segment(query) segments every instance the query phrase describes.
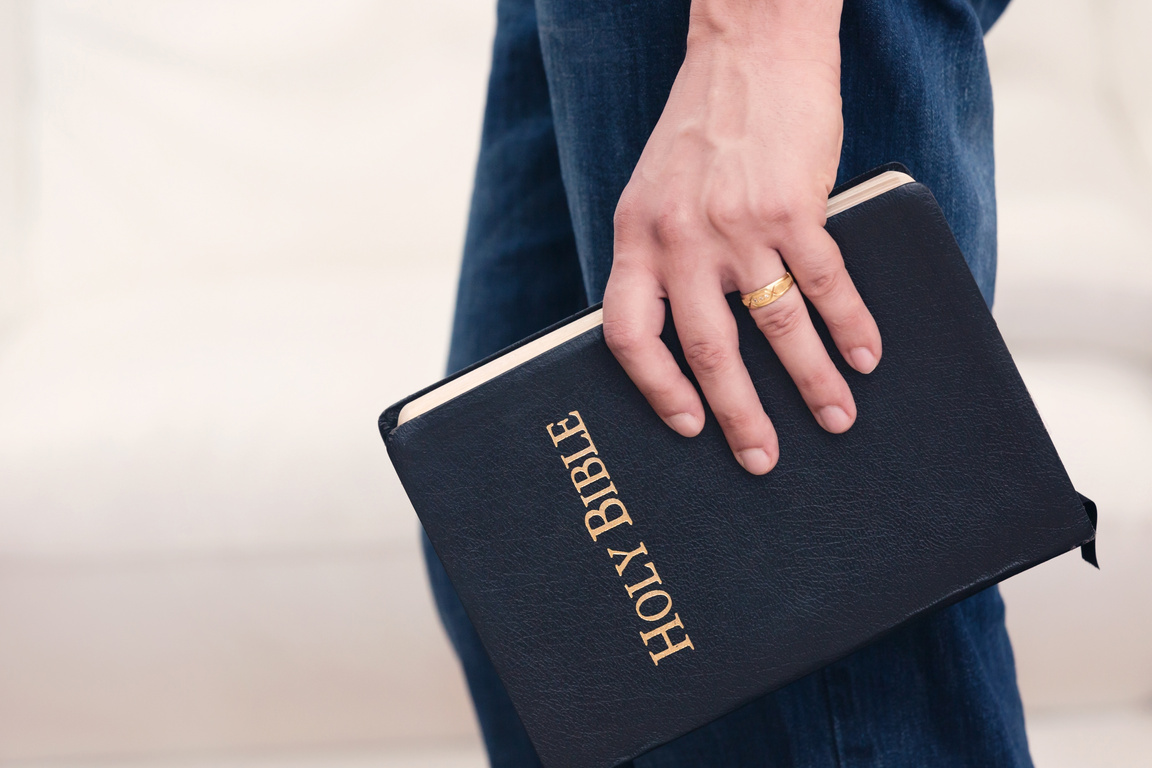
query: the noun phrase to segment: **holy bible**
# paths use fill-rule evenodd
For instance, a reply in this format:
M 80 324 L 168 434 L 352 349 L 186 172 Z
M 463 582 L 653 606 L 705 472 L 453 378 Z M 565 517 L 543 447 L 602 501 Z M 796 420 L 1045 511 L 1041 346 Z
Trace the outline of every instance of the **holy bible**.
M 780 463 L 766 476 L 751 476 L 736 463 L 710 411 L 700 436 L 681 438 L 659 420 L 604 344 L 599 307 L 593 307 L 386 409 L 378 422 L 389 456 L 545 767 L 610 768 L 799 678 L 930 612 L 1078 546 L 1090 560 L 1096 509 L 1074 489 L 934 197 L 901 168 L 889 166 L 838 191 L 830 200 L 827 226 L 882 334 L 884 357 L 873 373 L 861 376 L 843 362 L 814 310 L 812 318 L 855 397 L 859 416 L 850 431 L 836 436 L 821 429 L 736 294 L 729 297 L 739 328 L 740 351 L 780 441 Z M 690 378 L 669 313 L 663 338 Z

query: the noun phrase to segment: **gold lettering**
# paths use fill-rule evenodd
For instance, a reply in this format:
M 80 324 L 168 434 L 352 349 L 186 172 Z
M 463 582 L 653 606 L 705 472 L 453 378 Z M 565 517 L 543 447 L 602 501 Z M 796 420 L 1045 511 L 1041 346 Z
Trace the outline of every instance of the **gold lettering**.
M 565 446 L 566 455 L 561 455 L 564 466 L 570 473 L 570 479 L 585 508 L 585 526 L 594 542 L 600 535 L 622 524 L 632 525 L 633 521 L 623 502 L 616 496 L 617 490 L 579 412 L 573 409 L 566 418 L 546 425 L 546 430 L 556 447 L 572 436 L 584 437 L 586 445 L 576 450 Z M 673 599 L 669 592 L 661 588 L 646 588 L 663 583 L 654 563 L 650 560 L 644 563 L 651 575 L 633 585 L 624 585 L 629 598 L 634 600 L 634 609 L 638 617 L 646 622 L 662 621 L 673 609 Z M 645 647 L 656 637 L 662 638 L 665 647 L 660 651 L 648 650 L 654 665 L 658 666 L 661 660 L 685 648 L 695 649 L 678 613 L 673 613 L 673 619 L 648 632 L 639 632 Z M 620 578 L 636 555 L 650 555 L 642 540 L 636 549 L 629 551 L 606 549 Z M 645 606 L 655 599 L 665 601 L 658 610 L 645 612 Z M 606 486 L 584 496 L 583 489 L 604 480 Z M 682 630 L 683 638 L 675 643 L 669 633 L 676 629 Z M 601 500 L 598 507 L 590 508 L 593 503 Z
M 623 503 L 617 498 L 609 498 L 602 503 L 599 508 L 588 512 L 585 517 L 585 524 L 594 541 L 604 532 L 624 523 L 631 525 L 632 521 Z M 619 507 L 620 515 L 612 519 L 608 519 L 608 510 L 612 507 Z M 603 522 L 599 525 L 593 526 L 593 518 L 598 518 Z
M 653 563 L 649 562 L 644 565 L 649 568 L 653 575 L 643 581 L 631 586 L 625 586 L 630 598 L 634 596 L 635 592 L 653 583 L 662 584 L 662 581 L 659 576 Z
M 658 653 L 649 652 L 654 664 L 658 666 L 660 660 L 686 647 L 694 649 L 692 642 L 686 632 L 683 640 L 674 644 L 669 637 L 669 631 L 676 628 L 683 629 L 683 625 L 677 612 L 672 620 L 649 632 L 641 632 L 640 635 L 646 647 L 650 640 L 658 635 L 662 637 L 667 647 Z
M 596 455 L 596 447 L 591 439 L 590 434 L 586 428 L 581 435 L 587 440 L 588 445 L 573 455 L 562 458 L 565 468 L 569 468 L 572 462 L 590 453 Z
M 638 554 L 648 554 L 646 547 L 642 541 L 638 548 L 630 552 L 618 551 L 608 549 L 608 554 L 614 559 L 619 556 L 624 556 L 624 559 L 616 568 L 618 575 L 622 575 L 623 571 L 631 560 Z
M 607 494 L 617 492 L 614 483 L 610 483 L 607 487 L 589 496 L 581 496 L 581 500 L 586 508 L 589 504 L 589 503 Z
M 590 458 L 581 465 L 571 470 L 571 479 L 578 493 L 588 485 L 603 479 L 608 478 L 608 473 L 602 460 L 594 457 Z M 594 472 L 589 468 L 593 466 L 598 467 L 598 470 Z M 583 479 L 578 481 L 577 479 L 578 475 L 583 475 Z
M 573 411 L 568 415 L 576 417 L 576 426 L 567 428 L 568 418 L 558 422 L 563 431 L 558 434 L 552 430 L 552 427 L 558 423 L 551 423 L 546 426 L 546 430 L 554 442 L 554 446 L 558 446 L 560 442 L 566 439 L 572 435 L 587 431 L 578 411 Z
M 652 590 L 641 595 L 635 604 L 635 610 L 638 616 L 647 621 L 656 621 L 663 618 L 670 610 L 672 605 L 672 599 L 668 592 L 661 590 Z M 661 611 L 655 614 L 646 614 L 641 611 L 641 607 L 647 600 L 657 596 L 663 596 L 666 601 L 665 605 Z

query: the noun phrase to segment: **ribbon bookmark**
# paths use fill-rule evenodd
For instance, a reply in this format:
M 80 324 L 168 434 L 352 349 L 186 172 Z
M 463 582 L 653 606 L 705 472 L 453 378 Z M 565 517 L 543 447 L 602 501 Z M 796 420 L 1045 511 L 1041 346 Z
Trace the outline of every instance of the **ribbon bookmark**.
M 1096 553 L 1095 536 L 1093 539 L 1086 542 L 1081 545 L 1081 554 L 1084 561 L 1099 569 L 1099 566 Z M 1094 530 L 1097 528 L 1097 523 L 1098 515 L 1097 508 L 1094 502 L 1082 494 L 1078 494 L 1084 506 L 1086 514 L 1090 521 Z

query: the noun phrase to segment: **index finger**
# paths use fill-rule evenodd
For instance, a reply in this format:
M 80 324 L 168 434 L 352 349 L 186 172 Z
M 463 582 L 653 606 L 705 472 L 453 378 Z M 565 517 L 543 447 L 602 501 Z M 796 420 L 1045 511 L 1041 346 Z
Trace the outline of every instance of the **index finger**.
M 629 267 L 619 260 L 614 266 L 605 290 L 603 306 L 603 330 L 606 343 L 629 377 L 668 426 L 685 437 L 695 436 L 703 428 L 704 420 L 703 406 L 695 389 L 682 371 L 660 336 L 664 325 L 666 312 L 662 298 L 664 291 L 657 279 L 645 270 Z

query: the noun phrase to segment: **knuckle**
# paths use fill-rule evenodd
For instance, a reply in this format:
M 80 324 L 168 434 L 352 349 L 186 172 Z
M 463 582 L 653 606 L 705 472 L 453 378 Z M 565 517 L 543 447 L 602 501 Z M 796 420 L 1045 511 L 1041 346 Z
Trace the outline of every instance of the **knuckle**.
M 606 344 L 614 353 L 626 356 L 638 348 L 642 343 L 642 338 L 636 325 L 625 318 L 617 317 L 609 318 L 605 317 L 602 328 Z
M 698 375 L 707 376 L 721 372 L 727 368 L 731 359 L 731 354 L 725 345 L 714 339 L 699 339 L 688 343 L 684 348 L 685 357 L 691 367 Z
M 836 264 L 825 264 L 808 269 L 805 274 L 803 282 L 803 292 L 811 298 L 816 299 L 833 294 L 839 287 L 844 273 L 842 265 Z
M 733 435 L 746 435 L 752 432 L 757 428 L 760 419 L 759 415 L 746 409 L 727 409 L 722 412 L 713 411 L 726 434 Z
M 682 244 L 692 239 L 696 227 L 696 223 L 687 206 L 678 202 L 668 202 L 661 206 L 657 213 L 653 222 L 653 228 L 657 239 L 663 246 L 674 246 Z
M 633 201 L 631 197 L 626 194 L 621 196 L 616 207 L 613 218 L 614 227 L 617 232 L 628 231 L 634 228 L 638 217 L 638 207 Z
M 756 205 L 755 215 L 762 223 L 770 225 L 776 229 L 790 229 L 798 216 L 797 205 L 789 198 L 771 197 L 761 201 Z
M 719 231 L 726 231 L 737 227 L 750 218 L 748 208 L 743 202 L 733 195 L 713 195 L 705 204 L 705 214 L 712 227 Z
M 644 394 L 658 411 L 664 411 L 673 406 L 678 400 L 682 400 L 681 393 L 671 380 L 665 379 L 647 383 Z M 671 413 L 662 413 L 663 416 L 675 415 L 678 411 L 673 409 Z
M 822 316 L 830 331 L 834 334 L 856 333 L 862 335 L 873 335 L 868 333 L 869 320 L 870 316 L 861 301 L 855 307 L 840 315 L 828 312 L 822 312 Z
M 782 301 L 757 310 L 753 313 L 759 328 L 768 338 L 779 338 L 789 336 L 801 328 L 806 319 L 806 311 L 802 303 Z
M 834 374 L 825 368 L 819 367 L 802 373 L 794 378 L 798 388 L 808 393 L 828 393 L 837 387 L 838 374 Z

